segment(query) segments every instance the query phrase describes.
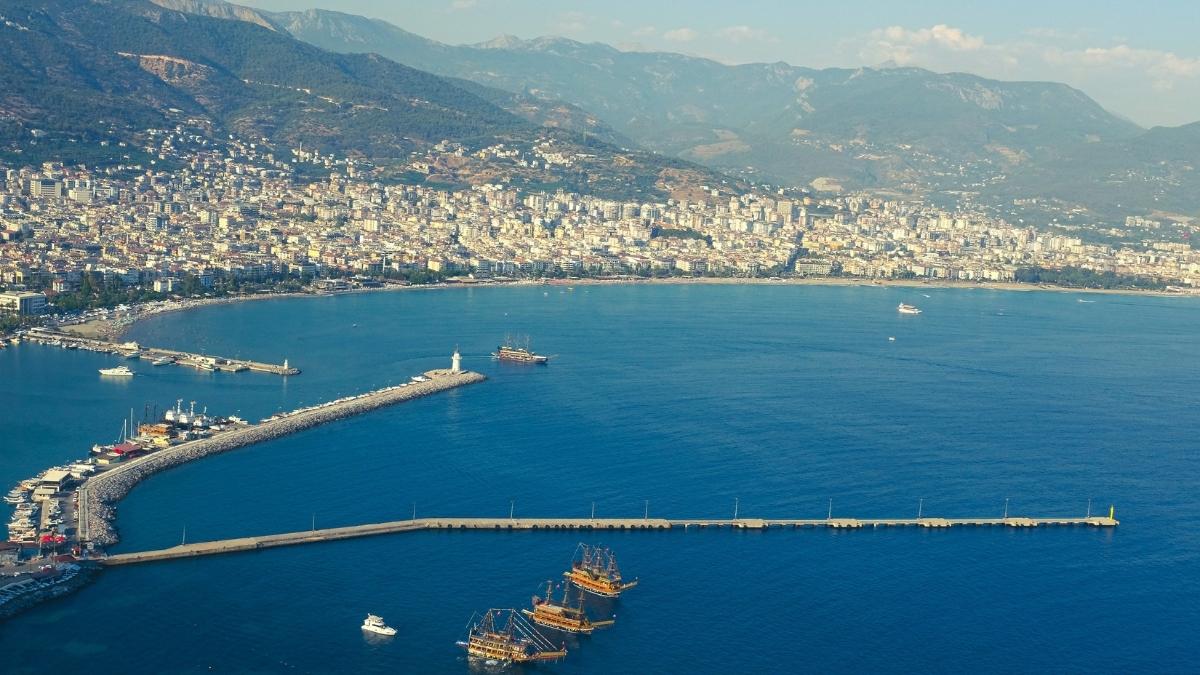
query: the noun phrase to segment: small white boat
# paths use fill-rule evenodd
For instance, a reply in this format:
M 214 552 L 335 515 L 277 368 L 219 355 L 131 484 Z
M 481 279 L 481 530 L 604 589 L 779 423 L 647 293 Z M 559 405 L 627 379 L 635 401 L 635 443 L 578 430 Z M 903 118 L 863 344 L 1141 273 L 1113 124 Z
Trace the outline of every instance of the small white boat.
M 368 614 L 362 625 L 362 630 L 380 635 L 391 636 L 396 634 L 396 629 L 386 625 L 381 617 L 372 614 Z
M 168 365 L 174 363 L 174 358 L 167 356 L 162 357 L 152 361 L 152 366 L 159 366 Z
M 913 315 L 920 314 L 921 310 L 915 306 L 907 304 L 902 302 L 898 306 L 898 312 L 902 314 L 908 314 Z
M 110 368 L 99 369 L 99 373 L 104 376 L 129 377 L 133 376 L 134 372 L 124 365 Z

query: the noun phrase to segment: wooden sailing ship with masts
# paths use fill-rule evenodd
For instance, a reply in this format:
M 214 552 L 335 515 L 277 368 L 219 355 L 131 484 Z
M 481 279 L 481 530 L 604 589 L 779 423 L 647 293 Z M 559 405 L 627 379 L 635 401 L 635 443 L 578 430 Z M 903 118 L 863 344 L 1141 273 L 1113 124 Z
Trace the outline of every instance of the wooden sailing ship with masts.
M 615 619 L 592 621 L 583 609 L 583 592 L 578 593 L 578 602 L 573 607 L 569 603 L 570 584 L 564 582 L 562 598 L 558 604 L 552 600 L 553 582 L 547 580 L 546 597 L 542 599 L 535 595 L 532 600 L 532 610 L 523 608 L 522 612 L 534 623 L 541 626 L 571 633 L 590 634 L 597 628 L 610 626 L 615 623 Z
M 524 337 L 522 345 L 516 344 L 511 336 L 506 336 L 504 344 L 497 347 L 497 351 L 492 354 L 493 358 L 502 361 L 529 364 L 546 365 L 551 357 L 535 353 L 530 348 L 530 342 L 528 336 Z
M 458 646 L 466 650 L 469 658 L 480 660 L 489 665 L 508 665 L 560 660 L 568 654 L 564 645 L 557 648 L 526 621 L 514 609 L 490 609 L 480 617 L 473 617 L 467 640 L 457 642 Z
M 564 573 L 564 577 L 578 588 L 594 595 L 610 598 L 617 598 L 624 591 L 634 587 L 639 582 L 636 578 L 629 582 L 623 581 L 615 556 L 609 548 L 579 544 L 570 570 Z

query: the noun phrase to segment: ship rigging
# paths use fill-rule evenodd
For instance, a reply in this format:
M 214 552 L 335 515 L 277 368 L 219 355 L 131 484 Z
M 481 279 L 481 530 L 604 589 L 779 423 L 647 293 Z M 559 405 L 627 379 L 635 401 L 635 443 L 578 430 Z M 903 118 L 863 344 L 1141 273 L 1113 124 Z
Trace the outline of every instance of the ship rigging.
M 552 600 L 553 581 L 547 581 L 546 598 L 533 597 L 532 610 L 525 609 L 521 611 L 536 624 L 545 627 L 573 633 L 590 634 L 597 628 L 610 626 L 615 623 L 615 619 L 591 621 L 583 610 L 583 592 L 579 593 L 577 606 L 569 606 L 569 583 L 563 583 L 562 600 L 557 605 Z
M 636 578 L 629 582 L 623 581 L 615 556 L 609 548 L 579 544 L 570 570 L 564 573 L 565 577 L 579 589 L 601 597 L 616 598 L 624 591 L 636 586 L 638 582 Z
M 458 646 L 466 650 L 469 658 L 483 661 L 488 665 L 507 665 L 559 660 L 568 655 L 564 644 L 557 648 L 513 609 L 490 609 L 480 617 L 473 615 L 467 640 L 457 642 Z

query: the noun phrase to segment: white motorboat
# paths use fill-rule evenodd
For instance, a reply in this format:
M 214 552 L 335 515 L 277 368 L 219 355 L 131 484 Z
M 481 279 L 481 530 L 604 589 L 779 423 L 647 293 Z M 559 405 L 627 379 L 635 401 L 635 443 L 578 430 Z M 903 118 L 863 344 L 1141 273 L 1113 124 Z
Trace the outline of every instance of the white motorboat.
M 380 635 L 391 636 L 396 634 L 396 629 L 386 625 L 381 617 L 372 614 L 368 614 L 362 625 L 362 630 Z

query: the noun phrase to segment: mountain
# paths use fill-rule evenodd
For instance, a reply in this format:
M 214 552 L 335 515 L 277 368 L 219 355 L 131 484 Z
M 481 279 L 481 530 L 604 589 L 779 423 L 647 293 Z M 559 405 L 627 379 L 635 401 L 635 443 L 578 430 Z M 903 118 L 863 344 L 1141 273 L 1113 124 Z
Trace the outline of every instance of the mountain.
M 731 65 L 672 53 L 624 52 L 607 45 L 550 37 L 527 40 L 506 36 L 475 45 L 447 46 L 379 20 L 326 10 L 300 12 L 256 12 L 257 19 L 312 44 L 337 52 L 373 52 L 417 68 L 549 101 L 564 101 L 590 112 L 618 133 L 648 148 L 750 177 L 831 187 L 890 188 L 919 193 L 932 190 L 973 191 L 1022 195 L 1024 189 L 1048 185 L 1037 178 L 1053 174 L 1056 198 L 1075 203 L 1094 198 L 1095 166 L 1077 163 L 1099 154 L 1113 170 L 1140 174 L 1170 151 L 1155 141 L 1156 134 L 1107 111 L 1078 89 L 1052 82 L 1001 82 L 963 73 L 937 73 L 917 68 L 810 69 L 782 63 Z M 1148 179 L 1154 186 L 1123 201 L 1103 201 L 1110 207 L 1156 209 L 1150 191 L 1167 191 L 1189 214 L 1200 208 L 1200 196 L 1177 189 L 1159 172 Z M 209 12 L 231 12 L 216 1 L 206 3 Z M 1113 153 L 1135 151 L 1127 166 Z M 172 6 L 197 0 L 154 0 Z
M 424 70 L 419 64 L 428 60 L 417 56 L 440 52 L 444 46 L 400 29 L 385 22 L 352 15 L 314 10 L 295 12 L 270 13 L 217 0 L 150 0 L 161 7 L 198 15 L 249 22 L 293 37 L 326 50 L 341 53 L 373 52 L 383 54 L 369 45 L 389 45 L 387 57 L 400 63 Z M 482 86 L 476 81 L 450 77 L 453 84 L 539 126 L 548 126 L 585 133 L 617 145 L 635 145 L 629 138 L 617 132 L 595 116 L 564 100 L 553 100 L 527 95 L 515 90 Z M 404 48 L 409 42 L 415 46 L 411 50 Z M 363 48 L 347 48 L 348 44 Z
M 374 52 L 415 67 L 499 87 L 569 101 L 603 118 L 617 130 L 655 149 L 738 166 L 766 144 L 805 145 L 854 159 L 856 152 L 828 148 L 829 144 L 849 143 L 902 155 L 894 146 L 909 145 L 932 152 L 962 152 L 1009 162 L 1023 153 L 1035 156 L 1060 146 L 1087 140 L 1130 137 L 1141 131 L 1136 125 L 1111 114 L 1079 91 L 1058 83 L 1001 82 L 960 73 L 940 74 L 916 68 L 811 69 L 780 63 L 728 66 L 714 61 L 670 53 L 623 52 L 607 45 L 551 37 L 523 40 L 509 36 L 476 45 L 452 46 L 425 39 L 379 20 L 322 10 L 262 15 L 279 29 L 334 52 Z M 781 160 L 768 160 L 765 170 L 797 176 L 807 174 Z
M 445 138 L 477 143 L 511 134 L 529 134 L 532 126 L 488 101 L 438 77 L 375 55 L 333 54 L 253 23 L 202 18 L 142 2 L 71 0 L 21 2 L 0 0 L 0 14 L 21 29 L 8 29 L 11 39 L 0 40 L 4 117 L 26 126 L 85 131 L 123 123 L 139 126 L 162 118 L 168 108 L 207 114 L 225 128 L 249 137 L 268 137 L 291 144 L 302 142 L 329 150 L 357 150 L 369 155 L 386 155 Z
M 1200 122 L 1176 127 L 1155 127 L 1132 138 L 1082 145 L 1053 160 L 1016 170 L 1005 182 L 996 185 L 990 192 L 1000 198 L 1034 197 L 1060 201 L 1066 194 L 1096 210 L 1117 213 L 1130 211 L 1132 205 L 1150 211 L 1200 217 Z
M 138 0 L 0 0 L 0 152 L 27 162 L 38 153 L 49 159 L 105 139 L 131 141 L 139 130 L 172 126 L 181 114 L 207 120 L 215 134 L 233 132 L 243 137 L 359 156 L 385 163 L 402 161 L 412 152 L 449 139 L 473 149 L 500 142 L 526 149 L 550 139 L 569 152 L 577 149 L 583 158 L 567 171 L 548 167 L 516 171 L 508 179 L 546 186 L 589 187 L 594 192 L 631 196 L 692 183 L 720 183 L 721 177 L 708 170 L 609 143 L 623 140 L 596 119 L 569 105 L 486 88 L 477 83 L 440 77 L 373 54 L 332 53 L 296 39 L 250 10 L 190 0 L 178 6 L 205 13 L 198 15 Z M 467 157 L 453 167 L 452 180 L 495 179 L 494 175 L 476 175 L 479 162 Z

